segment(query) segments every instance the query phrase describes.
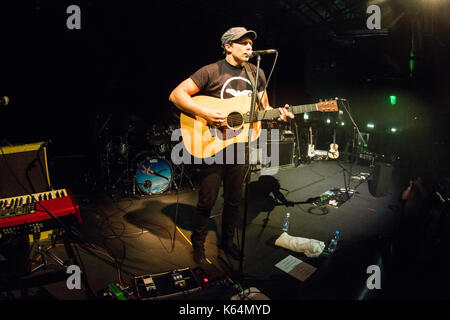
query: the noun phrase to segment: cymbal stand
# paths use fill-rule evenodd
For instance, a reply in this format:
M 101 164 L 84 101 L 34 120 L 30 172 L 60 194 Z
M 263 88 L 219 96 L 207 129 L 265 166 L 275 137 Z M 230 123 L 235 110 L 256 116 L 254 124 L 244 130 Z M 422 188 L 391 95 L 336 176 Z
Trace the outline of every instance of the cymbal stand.
M 193 190 L 195 188 L 191 178 L 187 175 L 185 170 L 184 163 L 180 164 L 182 165 L 176 165 L 176 169 L 179 169 L 180 171 L 179 175 L 178 176 L 174 176 L 173 182 L 176 189 L 177 190 L 182 187 L 182 182 L 185 178 Z M 176 183 L 177 177 L 179 180 L 179 185 Z
M 130 174 L 129 148 L 129 132 L 127 131 L 126 135 L 125 133 L 125 138 L 122 140 L 121 145 L 124 145 L 124 149 L 126 150 L 125 155 L 126 168 L 125 169 L 116 181 L 114 185 L 111 188 L 112 191 L 114 191 L 120 182 L 125 187 L 121 190 L 124 191 L 125 196 L 126 195 L 130 195 L 130 194 L 134 196 L 136 195 L 136 190 L 134 180 L 131 179 Z
M 111 184 L 111 168 L 110 164 L 111 158 L 110 160 L 111 151 L 112 147 L 112 141 L 109 140 L 110 133 L 109 132 L 109 123 L 112 117 L 112 114 L 109 114 L 107 119 L 102 125 L 98 125 L 98 120 L 100 117 L 100 115 L 97 115 L 97 121 L 96 123 L 99 128 L 96 133 L 97 143 L 97 152 L 99 159 L 98 159 L 102 172 L 105 176 L 104 186 L 104 190 L 107 191 Z M 102 135 L 100 135 L 104 130 L 103 139 L 104 139 L 102 142 Z M 109 142 L 111 145 L 108 146 Z

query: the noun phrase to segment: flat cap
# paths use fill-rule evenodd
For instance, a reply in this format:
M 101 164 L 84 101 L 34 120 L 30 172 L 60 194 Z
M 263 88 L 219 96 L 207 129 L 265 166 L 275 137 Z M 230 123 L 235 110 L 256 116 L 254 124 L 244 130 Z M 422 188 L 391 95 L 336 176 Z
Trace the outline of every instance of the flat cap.
M 221 37 L 222 47 L 225 47 L 225 44 L 229 43 L 233 41 L 241 38 L 247 35 L 253 40 L 255 40 L 257 36 L 256 32 L 252 30 L 247 30 L 246 28 L 242 27 L 233 27 L 226 31 Z

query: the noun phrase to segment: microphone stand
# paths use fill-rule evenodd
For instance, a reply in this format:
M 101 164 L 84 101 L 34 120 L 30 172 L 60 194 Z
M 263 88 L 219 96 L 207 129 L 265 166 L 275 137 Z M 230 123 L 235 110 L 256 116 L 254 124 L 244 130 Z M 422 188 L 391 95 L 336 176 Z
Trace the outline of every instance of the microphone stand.
M 354 130 L 353 134 L 352 149 L 352 160 L 350 166 L 350 168 L 348 178 L 348 187 L 347 185 L 345 173 L 346 169 L 344 167 L 343 169 L 344 183 L 345 191 L 347 196 L 347 200 L 351 199 L 350 198 L 349 190 L 350 188 L 352 172 L 352 167 L 358 156 L 357 153 L 359 152 L 355 152 L 355 140 L 356 136 L 355 132 L 356 130 L 358 134 L 362 141 L 365 146 L 366 142 L 360 131 L 349 110 L 345 104 L 346 99 L 345 101 L 344 99 L 341 104 L 344 108 L 348 115 L 353 125 L 353 130 Z
M 240 262 L 239 267 L 239 273 L 243 276 L 243 267 L 244 253 L 246 230 L 246 224 L 248 212 L 248 188 L 249 184 L 247 175 L 251 173 L 249 160 L 250 158 L 249 154 L 250 150 L 250 144 L 253 132 L 253 127 L 255 112 L 255 108 L 258 91 L 257 90 L 258 79 L 261 56 L 257 54 L 257 60 L 255 82 L 252 91 L 249 119 L 249 123 L 248 140 L 245 144 L 245 163 L 249 166 L 246 173 L 245 178 L 245 201 L 243 221 L 242 229 L 241 252 Z

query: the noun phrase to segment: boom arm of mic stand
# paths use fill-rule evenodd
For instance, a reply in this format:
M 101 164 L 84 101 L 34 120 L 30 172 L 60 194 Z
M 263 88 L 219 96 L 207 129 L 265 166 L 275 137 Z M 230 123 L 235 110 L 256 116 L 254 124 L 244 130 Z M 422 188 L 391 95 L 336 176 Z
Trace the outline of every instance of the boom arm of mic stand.
M 365 145 L 366 143 L 359 129 L 352 116 L 346 107 L 343 101 L 342 104 L 342 105 L 347 112 L 347 115 L 348 113 L 350 119 L 352 122 L 358 133 L 358 134 Z

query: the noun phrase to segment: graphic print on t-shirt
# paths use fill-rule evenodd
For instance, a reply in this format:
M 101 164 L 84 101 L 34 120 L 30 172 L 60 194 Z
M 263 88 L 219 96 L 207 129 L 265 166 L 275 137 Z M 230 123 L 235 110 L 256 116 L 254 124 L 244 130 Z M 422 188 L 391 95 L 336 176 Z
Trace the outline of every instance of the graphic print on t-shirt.
M 226 81 L 223 85 L 221 90 L 220 97 L 221 99 L 225 99 L 238 96 L 247 95 L 251 96 L 252 92 L 252 90 L 238 90 L 234 88 L 247 87 L 244 83 L 244 87 L 240 81 L 244 81 L 250 85 L 251 87 L 251 83 L 248 79 L 241 77 L 232 77 Z M 227 96 L 223 95 L 225 94 L 229 94 Z

